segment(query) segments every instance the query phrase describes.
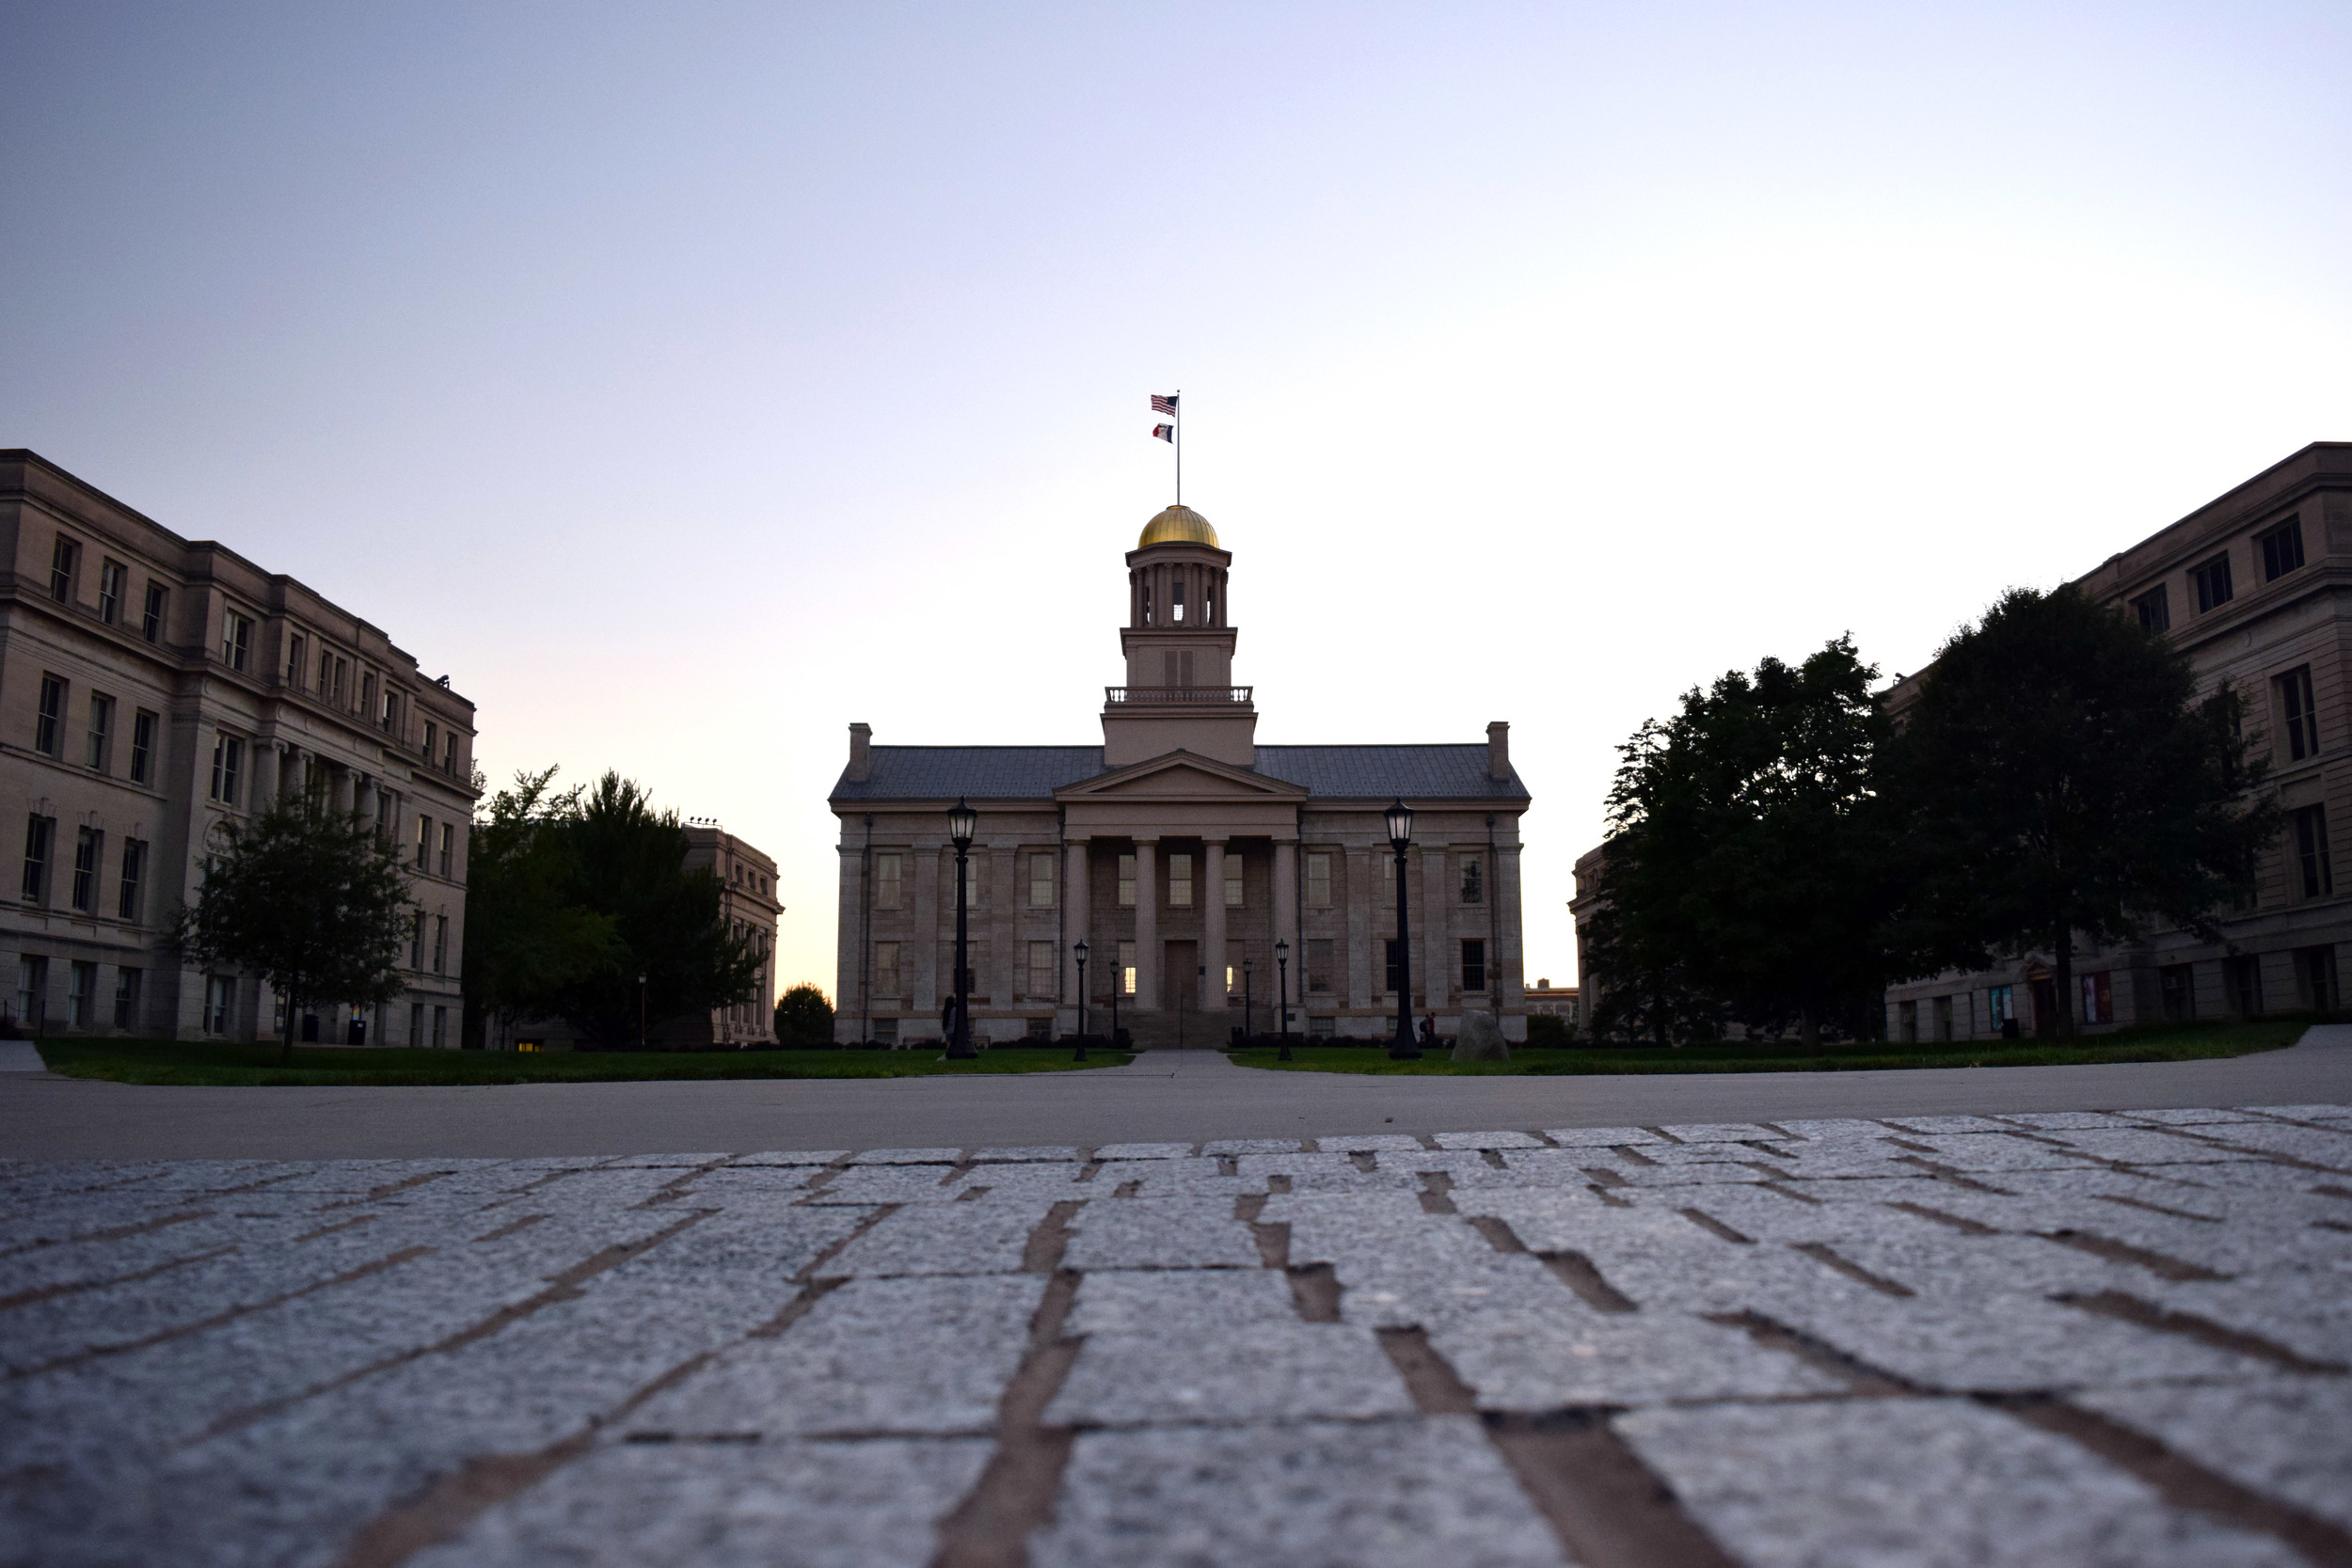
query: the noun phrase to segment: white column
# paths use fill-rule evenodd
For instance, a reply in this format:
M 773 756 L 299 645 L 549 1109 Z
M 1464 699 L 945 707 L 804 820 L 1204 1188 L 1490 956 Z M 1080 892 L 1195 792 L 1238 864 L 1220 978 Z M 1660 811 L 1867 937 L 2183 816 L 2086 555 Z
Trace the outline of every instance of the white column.
M 1226 845 L 1223 840 L 1204 839 L 1204 865 L 1206 895 L 1202 922 L 1204 951 L 1199 978 L 1200 1006 L 1214 1029 L 1221 1028 L 1226 994 L 1224 979 L 1226 963 L 1227 919 L 1224 892 Z
M 1156 839 L 1139 838 L 1135 841 L 1136 863 L 1136 892 L 1135 921 L 1137 977 L 1137 994 L 1134 1002 L 1138 1009 L 1157 1009 L 1165 1004 L 1160 994 L 1161 958 L 1157 927 Z
M 1083 940 L 1089 944 L 1089 968 L 1098 981 L 1105 965 L 1116 969 L 1116 951 L 1105 953 L 1090 935 L 1089 925 L 1089 840 L 1081 838 L 1063 841 L 1064 903 L 1063 939 L 1060 972 L 1064 977 L 1062 991 L 1065 1004 L 1074 1008 L 1079 997 L 1074 944 Z
M 1297 911 L 1296 843 L 1282 838 L 1274 845 L 1273 938 L 1290 944 L 1289 994 L 1294 1006 L 1304 992 L 1305 954 L 1298 927 Z M 1280 992 L 1278 978 L 1277 996 Z

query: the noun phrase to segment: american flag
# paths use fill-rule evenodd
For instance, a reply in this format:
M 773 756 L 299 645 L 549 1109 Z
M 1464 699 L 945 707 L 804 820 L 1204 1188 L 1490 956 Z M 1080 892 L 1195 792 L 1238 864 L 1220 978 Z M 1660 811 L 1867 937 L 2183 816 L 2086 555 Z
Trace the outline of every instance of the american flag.
M 1151 398 L 1152 411 L 1174 417 L 1178 414 L 1178 395 L 1161 395 L 1153 394 Z
M 1154 425 L 1152 433 L 1154 437 L 1173 443 L 1174 427 L 1169 424 L 1163 423 Z

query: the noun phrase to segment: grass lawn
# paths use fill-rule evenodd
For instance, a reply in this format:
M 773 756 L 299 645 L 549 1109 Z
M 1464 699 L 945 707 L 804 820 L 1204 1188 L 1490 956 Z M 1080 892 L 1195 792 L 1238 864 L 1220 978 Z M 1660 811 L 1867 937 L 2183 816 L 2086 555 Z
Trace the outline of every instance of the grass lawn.
M 936 1046 L 898 1051 L 787 1050 L 753 1052 L 518 1053 L 421 1049 L 297 1046 L 292 1067 L 280 1067 L 278 1043 L 238 1044 L 90 1038 L 43 1040 L 39 1048 L 50 1070 L 70 1076 L 143 1085 L 493 1085 L 559 1082 L 808 1078 L 891 1078 L 944 1074 L 1078 1070 L 1129 1062 L 1130 1053 L 1093 1048 L 1086 1063 L 1073 1063 L 1070 1048 L 996 1046 L 971 1062 L 945 1062 Z
M 2034 1039 L 1936 1043 L 1866 1042 L 1805 1048 L 1798 1042 L 1691 1044 L 1680 1048 L 1597 1046 L 1539 1048 L 1514 1046 L 1508 1063 L 1454 1064 L 1447 1044 L 1418 1060 L 1391 1061 L 1384 1045 L 1296 1045 L 1294 1062 L 1279 1062 L 1275 1048 L 1253 1048 L 1232 1053 L 1238 1065 L 1280 1070 L 1443 1075 L 1527 1075 L 1794 1071 L 2062 1065 L 2184 1060 L 2234 1056 L 2289 1046 L 2309 1027 L 2299 1020 L 2142 1025 L 2088 1038 L 2072 1045 Z

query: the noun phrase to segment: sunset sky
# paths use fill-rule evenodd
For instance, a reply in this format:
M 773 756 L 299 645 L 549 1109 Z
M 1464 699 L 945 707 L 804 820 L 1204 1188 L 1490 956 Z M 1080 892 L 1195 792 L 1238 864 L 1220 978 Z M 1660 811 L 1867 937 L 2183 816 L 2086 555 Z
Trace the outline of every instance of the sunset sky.
M 2215 5 L 137 6 L 22 3 L 1 10 L 0 446 L 27 446 L 184 536 L 217 539 L 374 623 L 477 705 L 490 778 L 555 762 L 574 781 L 612 767 L 771 851 L 781 864 L 780 980 L 833 981 L 836 864 L 826 799 L 858 720 L 882 743 L 1096 743 L 1102 685 L 1121 679 L 1122 552 L 1171 492 L 1147 395 L 1185 394 L 1185 493 L 1233 552 L 1232 611 L 1264 742 L 1478 741 L 1502 718 L 1536 803 L 1524 822 L 1527 978 L 1572 974 L 1571 863 L 1598 839 L 1615 745 L 1694 683 L 1849 632 L 1889 678 L 2008 587 L 2069 578 L 2311 441 L 2352 436 L 2352 7 Z

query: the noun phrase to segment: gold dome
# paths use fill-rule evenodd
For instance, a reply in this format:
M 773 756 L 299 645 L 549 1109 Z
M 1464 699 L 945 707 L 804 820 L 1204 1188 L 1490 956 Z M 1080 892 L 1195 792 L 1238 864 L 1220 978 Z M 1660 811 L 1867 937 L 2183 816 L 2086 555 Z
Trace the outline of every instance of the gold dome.
M 1177 504 L 1164 509 L 1146 525 L 1139 538 L 1138 548 L 1168 543 L 1200 544 L 1220 548 L 1216 531 L 1205 517 L 1190 508 Z

